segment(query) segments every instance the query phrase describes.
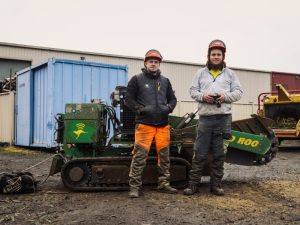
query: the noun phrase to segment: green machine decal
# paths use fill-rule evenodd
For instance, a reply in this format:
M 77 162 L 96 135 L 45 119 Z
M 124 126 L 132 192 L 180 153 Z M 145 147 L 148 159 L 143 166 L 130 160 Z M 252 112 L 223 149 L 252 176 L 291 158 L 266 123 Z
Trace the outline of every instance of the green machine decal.
M 242 132 L 232 130 L 232 138 L 229 142 L 229 147 L 233 147 L 234 148 L 243 150 L 261 155 L 264 155 L 269 149 L 271 145 L 270 141 L 267 137 L 263 135 L 259 135 Z
M 97 128 L 95 123 L 96 121 L 91 120 L 87 121 L 79 120 L 73 120 L 69 121 L 66 121 L 66 128 L 67 138 L 67 143 L 92 143 L 97 141 L 97 137 L 96 132 L 97 134 Z
M 77 136 L 76 138 L 77 140 L 80 136 L 82 134 L 89 133 L 84 131 L 85 125 L 84 123 L 78 123 L 77 125 L 76 123 L 77 130 L 72 132 Z

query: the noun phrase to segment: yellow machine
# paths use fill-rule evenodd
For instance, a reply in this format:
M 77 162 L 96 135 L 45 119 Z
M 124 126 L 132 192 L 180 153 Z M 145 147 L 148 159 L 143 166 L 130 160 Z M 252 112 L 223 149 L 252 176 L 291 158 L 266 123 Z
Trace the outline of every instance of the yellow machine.
M 258 98 L 258 113 L 260 116 L 272 119 L 274 122 L 272 128 L 275 134 L 278 138 L 280 143 L 280 147 L 300 147 L 300 90 L 292 90 L 288 91 L 280 84 L 276 84 L 277 92 L 261 93 Z M 262 109 L 260 105 L 261 101 L 263 104 Z

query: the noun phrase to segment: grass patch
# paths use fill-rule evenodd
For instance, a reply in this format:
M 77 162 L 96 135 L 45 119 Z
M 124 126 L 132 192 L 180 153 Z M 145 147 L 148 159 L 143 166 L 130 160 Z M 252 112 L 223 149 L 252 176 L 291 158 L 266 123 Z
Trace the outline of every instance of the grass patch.
M 34 155 L 39 154 L 39 152 L 32 150 L 30 150 L 22 148 L 11 146 L 9 147 L 0 147 L 0 153 L 10 154 L 19 155 Z

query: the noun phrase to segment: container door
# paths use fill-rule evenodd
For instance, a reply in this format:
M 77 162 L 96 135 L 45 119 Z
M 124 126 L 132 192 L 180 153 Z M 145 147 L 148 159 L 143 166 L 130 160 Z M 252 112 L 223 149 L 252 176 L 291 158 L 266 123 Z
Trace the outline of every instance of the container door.
M 31 115 L 32 101 L 32 96 L 31 91 L 32 93 L 31 71 L 28 71 L 24 73 L 17 76 L 17 85 L 16 90 L 17 94 L 16 103 L 16 121 L 17 125 L 16 130 L 16 145 L 28 146 L 31 144 L 32 140 L 32 119 Z
M 52 95 L 51 93 L 55 90 L 52 90 L 52 84 L 51 75 L 48 71 L 52 64 L 46 64 L 38 68 L 34 71 L 33 78 L 33 106 L 34 104 L 32 115 L 33 113 L 33 132 L 32 138 L 33 142 L 32 142 L 31 146 L 36 147 L 52 147 L 50 138 L 53 136 L 54 131 L 53 124 L 51 120 Z

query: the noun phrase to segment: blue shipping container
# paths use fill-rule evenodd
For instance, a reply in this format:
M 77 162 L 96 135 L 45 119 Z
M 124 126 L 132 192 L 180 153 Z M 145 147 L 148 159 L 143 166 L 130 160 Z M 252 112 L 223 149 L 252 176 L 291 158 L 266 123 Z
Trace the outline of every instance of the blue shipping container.
M 43 147 L 52 148 L 57 146 L 55 139 L 55 117 L 57 113 L 64 113 L 66 103 L 89 103 L 91 99 L 100 99 L 109 103 L 110 95 L 117 85 L 127 85 L 128 75 L 128 70 L 126 66 L 103 64 L 81 61 L 58 59 L 53 58 L 41 64 L 27 68 L 17 73 L 16 104 L 16 145 L 24 146 Z

